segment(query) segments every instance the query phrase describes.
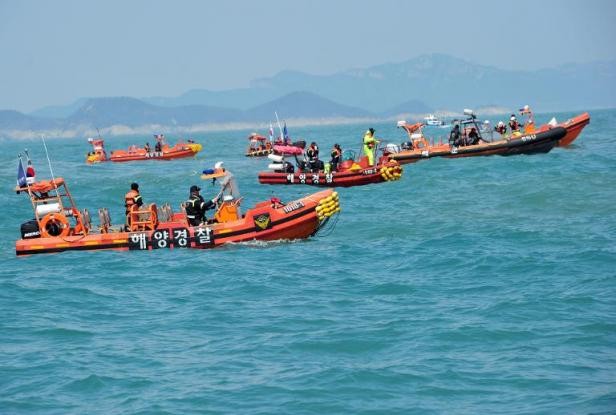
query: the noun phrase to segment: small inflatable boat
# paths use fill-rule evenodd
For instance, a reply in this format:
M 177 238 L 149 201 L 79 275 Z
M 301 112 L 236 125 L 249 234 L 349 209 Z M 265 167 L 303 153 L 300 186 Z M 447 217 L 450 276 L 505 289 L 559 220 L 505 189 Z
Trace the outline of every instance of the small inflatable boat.
M 346 187 L 400 180 L 403 170 L 397 161 L 382 157 L 375 166 L 370 166 L 366 156 L 357 159 L 353 150 L 346 150 L 343 155 L 336 171 L 331 171 L 331 166 L 321 163 L 315 168 L 310 168 L 307 163 L 296 159 L 298 166 L 298 170 L 289 162 L 285 160 L 283 156 L 273 155 L 267 156 L 274 162 L 268 166 L 273 171 L 263 171 L 258 174 L 258 181 L 263 184 L 297 184 L 332 187 Z
M 104 147 L 104 142 L 102 138 L 95 139 L 91 138 L 87 140 L 93 145 L 93 151 L 87 154 L 86 163 L 91 164 L 108 161 L 117 162 L 125 162 L 147 160 L 169 160 L 182 158 L 193 157 L 202 150 L 202 145 L 197 143 L 191 142 L 185 143 L 179 142 L 172 146 L 169 145 L 161 139 L 159 145 L 155 146 L 154 151 L 150 148 L 138 147 L 134 145 L 125 150 L 112 150 L 109 157 Z

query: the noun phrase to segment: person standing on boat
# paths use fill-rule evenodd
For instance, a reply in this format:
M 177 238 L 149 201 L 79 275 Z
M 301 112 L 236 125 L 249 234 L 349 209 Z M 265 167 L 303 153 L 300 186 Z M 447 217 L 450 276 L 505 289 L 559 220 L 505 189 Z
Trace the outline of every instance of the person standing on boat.
M 330 163 L 331 167 L 331 171 L 337 171 L 339 162 L 340 162 L 340 158 L 342 153 L 340 145 L 336 143 L 333 147 L 331 153 L 331 159 Z
M 510 120 L 509 122 L 509 126 L 513 135 L 514 132 L 519 132 L 520 130 L 520 125 L 515 116 L 515 114 L 511 114 Z
M 205 201 L 203 197 L 199 193 L 201 189 L 195 185 L 190 186 L 190 195 L 185 205 L 186 215 L 188 223 L 192 226 L 198 226 L 206 220 L 205 213 L 208 210 L 216 207 L 216 199 Z
M 373 166 L 374 164 L 375 153 L 376 147 L 379 141 L 375 139 L 374 135 L 375 131 L 373 128 L 369 128 L 366 132 L 363 138 L 363 150 L 364 154 L 368 159 L 369 166 Z
M 527 119 L 524 125 L 525 129 L 525 133 L 533 133 L 535 129 L 534 126 L 534 116 L 533 112 L 530 108 L 529 105 L 525 105 L 524 107 L 519 110 L 520 114 L 523 115 L 527 115 Z
M 318 171 L 319 161 L 318 157 L 319 153 L 319 150 L 317 145 L 316 142 L 312 142 L 306 152 L 307 160 L 309 168 L 312 171 Z
M 454 120 L 454 125 L 451 131 L 450 132 L 449 141 L 451 146 L 452 145 L 457 146 L 461 144 L 460 127 L 458 120 Z
M 499 121 L 496 127 L 494 128 L 496 132 L 497 132 L 502 136 L 506 135 L 507 129 L 507 128 L 503 121 Z
M 144 148 L 146 152 L 146 153 L 150 153 L 151 152 L 151 148 L 149 142 L 146 142 L 145 146 L 144 147 Z
M 125 206 L 126 210 L 125 213 L 128 217 L 129 212 L 130 212 L 133 205 L 140 207 L 143 205 L 143 201 L 139 191 L 139 187 L 138 183 L 133 182 L 131 185 L 131 190 L 125 194 Z

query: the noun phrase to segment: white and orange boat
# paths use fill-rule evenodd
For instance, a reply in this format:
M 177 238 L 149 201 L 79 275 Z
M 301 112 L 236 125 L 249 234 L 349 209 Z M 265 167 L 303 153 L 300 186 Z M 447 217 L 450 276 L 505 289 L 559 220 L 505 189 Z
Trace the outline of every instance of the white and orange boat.
M 486 132 L 479 124 L 472 110 L 465 110 L 465 115 L 470 116 L 466 119 L 459 121 L 461 142 L 470 142 L 471 132 L 475 133 L 476 143 L 458 144 L 454 142 L 435 142 L 423 134 L 424 123 L 408 124 L 404 121 L 399 121 L 398 126 L 407 132 L 409 139 L 400 146 L 389 143 L 386 147 L 390 159 L 403 164 L 436 157 L 455 158 L 479 156 L 498 155 L 506 156 L 524 154 L 546 153 L 550 151 L 570 135 L 574 140 L 587 123 L 570 121 L 560 124 L 553 122 L 534 128 L 534 122 L 528 123 L 522 130 L 509 135 L 504 135 L 492 140 L 492 130 Z
M 273 147 L 270 141 L 266 137 L 262 136 L 255 132 L 253 132 L 248 136 L 249 144 L 245 154 L 246 157 L 262 157 L 272 153 L 273 151 Z
M 182 205 L 180 212 L 174 212 L 168 203 L 158 207 L 154 204 L 140 207 L 134 206 L 120 226 L 112 226 L 108 210 L 104 208 L 98 210 L 99 226 L 93 227 L 88 209 L 79 211 L 63 178 L 40 181 L 17 187 L 16 192 L 28 194 L 36 218 L 21 225 L 21 238 L 15 243 L 16 255 L 26 255 L 78 250 L 151 250 L 169 248 L 213 248 L 228 243 L 256 240 L 268 241 L 273 240 L 306 238 L 314 235 L 326 225 L 331 217 L 340 211 L 338 195 L 334 190 L 328 189 L 285 204 L 274 198 L 259 203 L 244 213 L 240 210 L 241 198 L 237 192 L 233 176 L 221 169 L 202 178 L 221 178 L 222 187 L 216 212 L 212 220 L 197 226 L 190 226 Z
M 89 138 L 88 141 L 92 146 L 94 151 L 87 153 L 86 162 L 91 164 L 108 161 L 117 162 L 125 162 L 147 160 L 169 160 L 182 158 L 193 157 L 202 150 L 202 145 L 191 140 L 187 143 L 179 142 L 171 146 L 164 141 L 164 136 L 156 134 L 157 144 L 153 149 L 145 147 L 138 147 L 134 145 L 125 150 L 112 150 L 109 157 L 104 147 L 104 140 L 101 138 Z

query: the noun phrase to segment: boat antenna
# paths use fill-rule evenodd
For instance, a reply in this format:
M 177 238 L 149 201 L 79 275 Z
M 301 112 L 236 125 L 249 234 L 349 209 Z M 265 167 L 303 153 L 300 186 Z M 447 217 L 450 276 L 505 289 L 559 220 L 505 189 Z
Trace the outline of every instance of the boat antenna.
M 277 112 L 275 110 L 275 114 L 277 122 L 280 132 L 280 136 L 283 143 L 285 142 L 285 138 L 282 129 Z
M 98 137 L 99 139 L 102 138 L 100 132 L 99 128 L 97 126 L 96 130 L 97 128 Z
M 48 151 L 45 140 L 44 135 L 41 135 L 42 140 L 46 155 L 52 179 L 52 183 L 54 183 L 54 185 L 57 188 L 53 171 L 49 156 Z

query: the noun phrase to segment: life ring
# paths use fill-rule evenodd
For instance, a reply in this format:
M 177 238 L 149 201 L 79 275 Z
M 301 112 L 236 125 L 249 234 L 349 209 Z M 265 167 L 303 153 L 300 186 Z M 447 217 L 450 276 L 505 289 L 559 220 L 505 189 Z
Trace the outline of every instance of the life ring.
M 70 229 L 69 222 L 67 218 L 63 214 L 59 213 L 49 213 L 43 217 L 40 223 L 40 232 L 42 237 L 65 237 L 69 235 Z

